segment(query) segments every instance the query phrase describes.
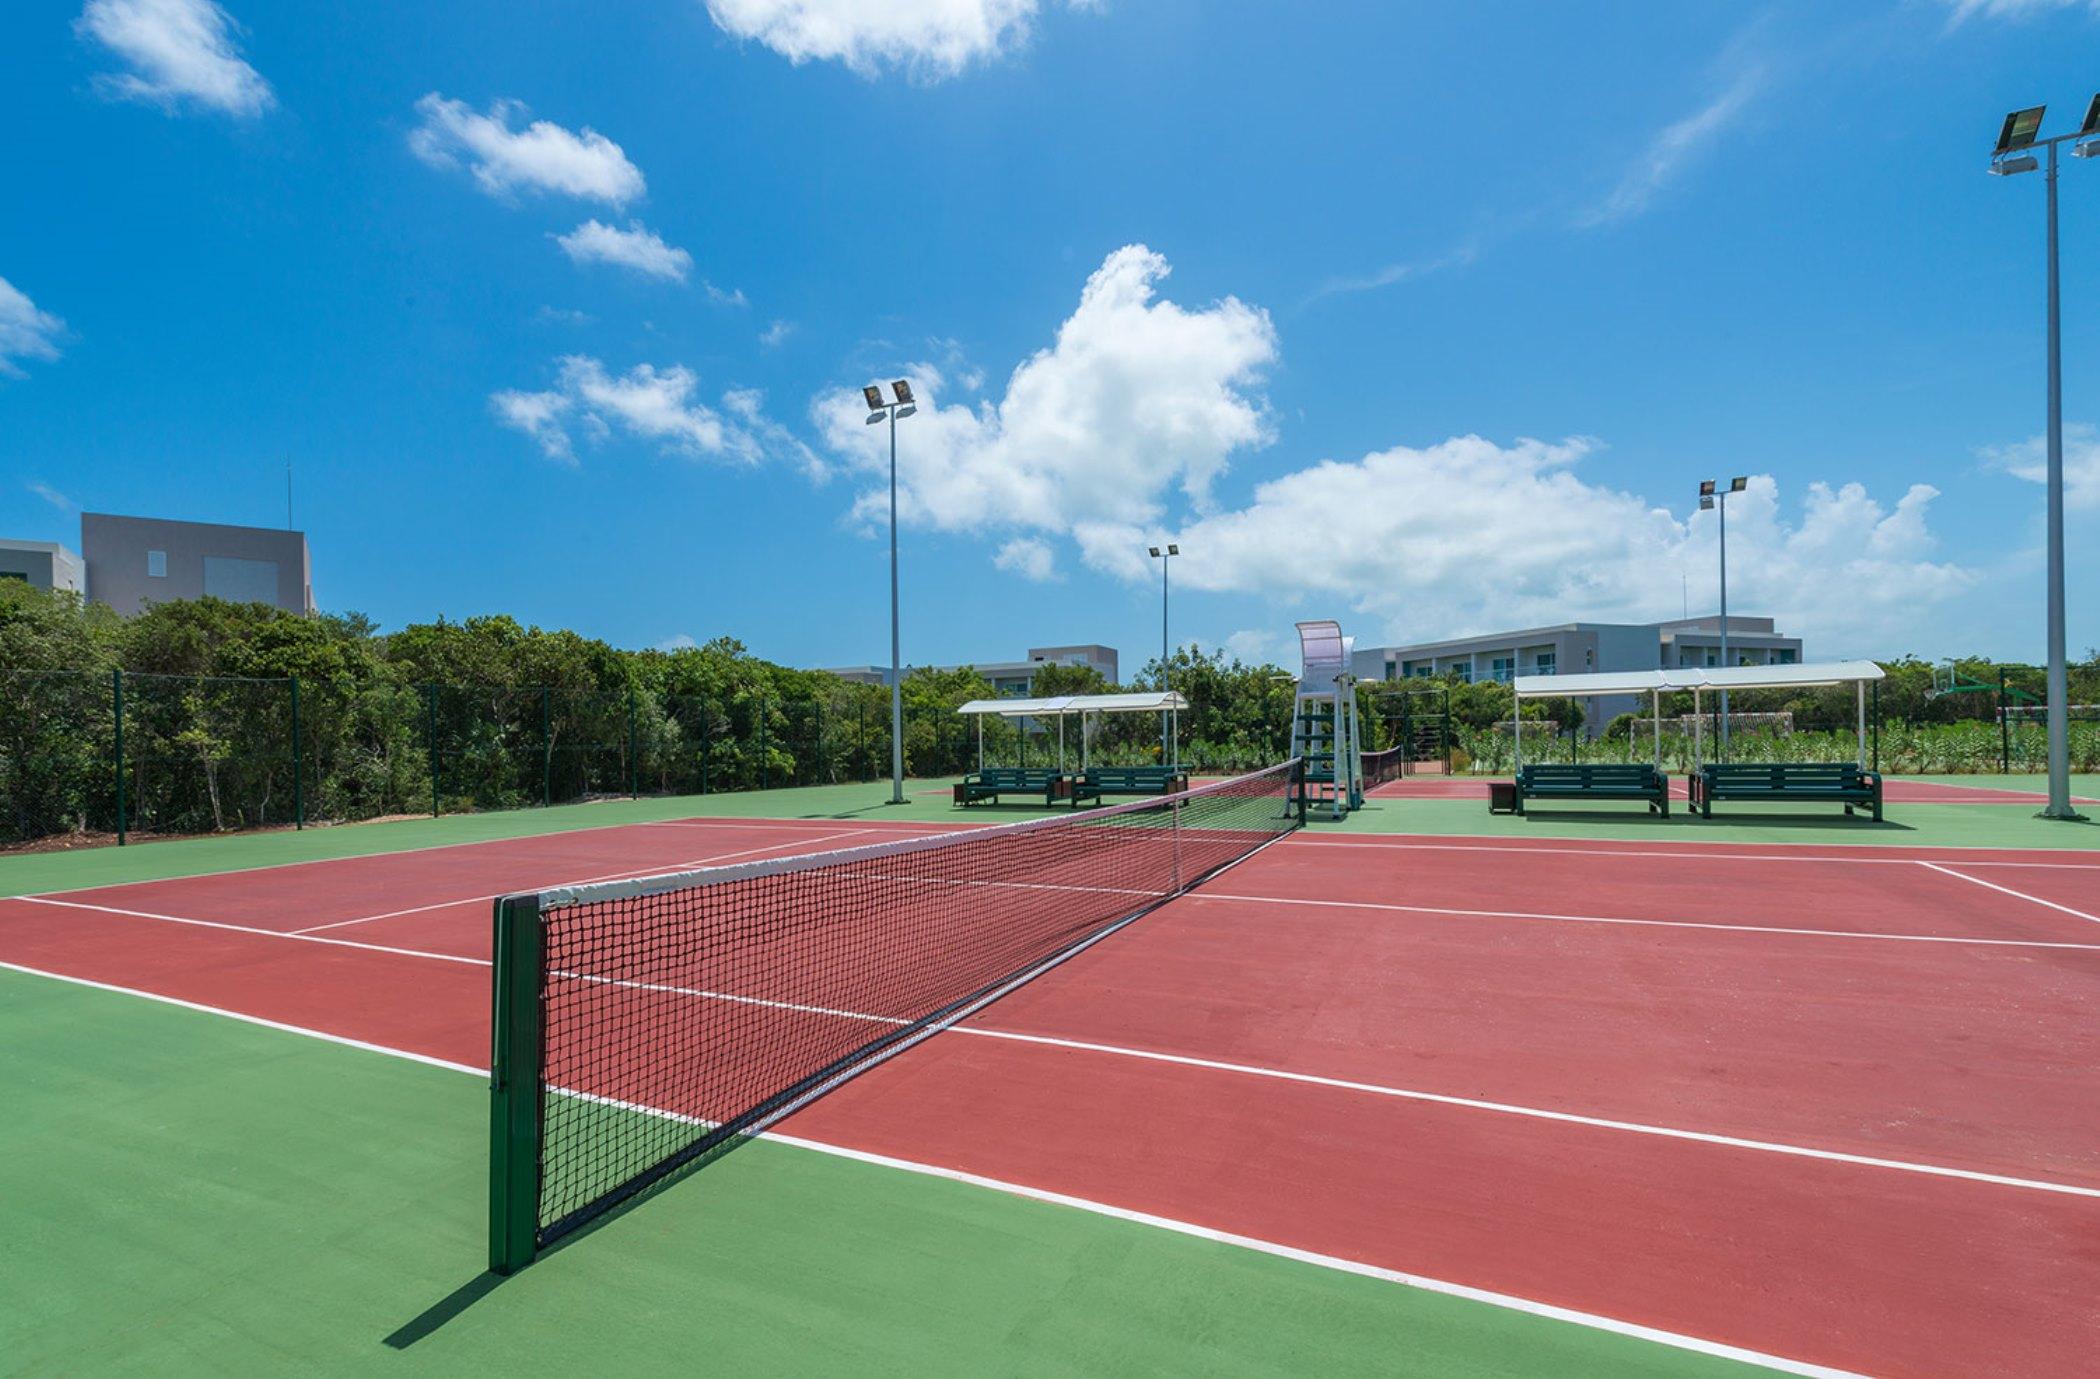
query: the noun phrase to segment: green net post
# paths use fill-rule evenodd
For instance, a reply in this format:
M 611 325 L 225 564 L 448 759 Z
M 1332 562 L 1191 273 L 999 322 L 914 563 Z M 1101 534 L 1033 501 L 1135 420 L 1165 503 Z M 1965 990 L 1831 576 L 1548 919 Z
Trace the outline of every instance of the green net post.
M 1998 671 L 1998 715 L 2001 731 L 2001 774 L 2010 774 L 2010 740 L 2008 708 L 2007 675 L 2005 668 L 2000 667 Z
M 491 1073 L 490 1270 L 504 1276 L 532 1262 L 537 1245 L 541 1163 L 542 1061 L 541 1005 L 544 938 L 537 895 L 501 897 L 495 903 Z
M 111 671 L 114 744 L 116 826 L 118 846 L 124 846 L 127 840 L 126 801 L 126 769 L 123 734 L 124 717 L 123 676 L 121 669 Z
M 290 720 L 295 828 L 303 830 L 303 764 L 301 738 L 299 678 L 295 675 L 290 678 Z

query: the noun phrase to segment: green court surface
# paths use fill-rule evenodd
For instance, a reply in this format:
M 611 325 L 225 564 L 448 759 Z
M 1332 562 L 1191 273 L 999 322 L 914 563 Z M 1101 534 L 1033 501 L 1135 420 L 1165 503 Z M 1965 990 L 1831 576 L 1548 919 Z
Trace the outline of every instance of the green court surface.
M 1691 1351 L 1010 1193 L 772 1142 L 752 1143 L 503 1283 L 480 1271 L 486 1255 L 487 1095 L 480 1076 L 126 994 L 0 969 L 0 1199 L 8 1203 L 10 1243 L 0 1254 L 0 1369 L 11 1374 L 135 1373 L 686 1372 L 1085 1374 L 1699 1375 L 1746 1368 Z M 710 815 L 982 822 L 1038 816 L 1040 808 L 953 809 L 941 782 L 914 782 L 908 803 L 890 807 L 882 784 L 636 801 L 0 858 L 0 895 L 18 895 L 665 819 Z M 2010 806 L 1891 805 L 1888 825 L 1737 809 L 1727 819 L 1650 821 L 1624 810 L 1491 817 L 1483 800 L 1377 799 L 1340 828 L 1425 834 L 2100 848 L 2100 826 L 2050 823 Z
M 141 999 L 0 970 L 0 1072 L 12 1106 L 0 1126 L 0 1196 L 10 1204 L 10 1246 L 0 1254 L 0 1351 L 8 1373 L 601 1373 L 1160 1374 L 1698 1375 L 1748 1371 L 1709 1357 L 969 1185 L 762 1141 L 739 1149 L 608 1229 L 583 1238 L 500 1285 L 478 1272 L 485 1247 L 485 1094 L 474 1076 Z

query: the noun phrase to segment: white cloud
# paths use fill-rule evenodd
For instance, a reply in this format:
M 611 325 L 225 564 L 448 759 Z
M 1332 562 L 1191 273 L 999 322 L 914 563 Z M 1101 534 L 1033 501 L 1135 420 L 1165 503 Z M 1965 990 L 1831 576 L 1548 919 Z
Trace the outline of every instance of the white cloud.
M 689 634 L 679 633 L 664 639 L 655 644 L 655 649 L 667 652 L 697 648 L 699 644 L 696 639 Z
M 1165 260 L 1140 244 L 1111 253 L 1086 283 L 1074 314 L 1057 330 L 1055 341 L 1013 370 L 1002 398 L 972 406 L 939 404 L 945 375 L 930 363 L 902 368 L 918 397 L 918 415 L 899 424 L 900 511 L 913 523 L 956 531 L 1004 525 L 1057 534 L 1089 521 L 1139 521 L 1160 514 L 1163 491 L 1175 485 L 1200 508 L 1233 451 L 1266 444 L 1272 435 L 1266 404 L 1256 389 L 1276 353 L 1276 334 L 1265 312 L 1228 297 L 1194 311 L 1155 297 L 1156 284 L 1170 271 Z M 857 390 L 818 397 L 812 411 L 828 445 L 870 476 L 887 472 L 887 434 L 865 424 L 866 408 Z M 858 509 L 870 516 L 887 500 L 871 489 Z
M 602 443 L 619 432 L 670 453 L 754 463 L 782 453 L 815 473 L 823 469 L 818 457 L 762 412 L 762 394 L 748 389 L 728 391 L 721 400 L 728 416 L 698 399 L 698 375 L 682 364 L 659 368 L 644 362 L 619 375 L 610 374 L 600 360 L 580 354 L 560 359 L 554 388 L 543 391 L 501 390 L 490 397 L 498 421 L 531 437 L 550 458 L 574 463 L 574 432 L 579 429 L 591 443 Z
M 785 320 L 774 320 L 759 336 L 761 346 L 768 349 L 776 348 L 785 342 L 795 328 L 792 322 Z
M 90 0 L 75 23 L 76 34 L 101 43 L 134 70 L 123 74 L 98 74 L 96 89 L 113 98 L 146 101 L 171 110 L 186 101 L 238 116 L 255 117 L 275 106 L 271 85 L 242 57 L 235 35 L 240 29 L 225 9 L 210 0 Z
M 27 489 L 63 513 L 73 513 L 79 511 L 79 504 L 65 494 L 57 490 L 48 484 L 39 480 L 32 480 L 24 482 Z
M 1631 164 L 1610 194 L 1575 217 L 1578 225 L 1588 228 L 1619 222 L 1643 213 L 1657 195 L 1694 161 L 1708 152 L 1720 135 L 1737 122 L 1766 86 L 1766 71 L 1760 64 L 1744 65 L 1715 97 L 1695 112 L 1665 126 Z
M 1637 495 L 1589 482 L 1576 471 L 1594 440 L 1520 441 L 1508 447 L 1469 435 L 1424 448 L 1395 447 L 1352 462 L 1326 461 L 1262 483 L 1246 508 L 1203 516 L 1180 528 L 1176 581 L 1187 588 L 1255 593 L 1285 589 L 1332 598 L 1381 622 L 1384 636 L 1410 641 L 1569 620 L 1644 621 L 1676 614 L 1682 572 L 1712 593 L 1715 544 L 1712 513 L 1681 519 Z M 1730 507 L 1730 594 L 1735 607 L 1772 613 L 1828 646 L 1880 649 L 1975 581 L 1974 571 L 1932 559 L 1936 542 L 1925 520 L 1936 489 L 1915 484 L 1890 508 L 1856 485 L 1810 484 L 1795 515 L 1783 513 L 1775 482 L 1761 475 Z M 1146 577 L 1143 529 L 1108 523 L 1077 534 L 1088 563 L 1131 579 Z
M 32 300 L 4 278 L 0 278 L 0 376 L 19 377 L 23 371 L 12 361 L 19 359 L 53 360 L 59 356 L 58 339 L 66 328 L 60 318 L 37 308 Z
M 1272 630 L 1242 629 L 1233 632 L 1223 639 L 1222 648 L 1231 656 L 1247 665 L 1284 664 L 1292 649 L 1283 637 Z
M 740 308 L 748 307 L 748 300 L 741 289 L 724 289 L 711 282 L 704 282 L 703 285 L 710 300 L 718 305 Z
M 692 257 L 687 251 L 670 245 L 638 222 L 631 221 L 625 230 L 607 225 L 593 218 L 566 235 L 555 236 L 556 241 L 572 261 L 579 263 L 601 262 L 621 266 L 646 275 L 684 282 L 692 267 Z
M 520 190 L 561 194 L 620 206 L 642 195 L 646 188 L 642 173 L 615 143 L 586 126 L 579 134 L 544 119 L 515 130 L 511 122 L 527 113 L 525 105 L 511 100 L 495 100 L 486 114 L 476 113 L 462 101 L 448 100 L 433 91 L 415 103 L 423 122 L 409 135 L 410 150 L 431 166 L 453 168 L 466 159 L 476 182 L 490 195 L 507 196 Z
M 2023 20 L 2044 13 L 2065 9 L 2082 7 L 2100 14 L 2100 0 L 1944 0 L 1949 10 L 1949 27 L 1957 26 L 1970 18 L 1979 16 L 1989 19 Z
M 1025 43 L 1040 0 L 890 0 L 880 5 L 861 0 L 706 0 L 709 13 L 718 26 L 735 37 L 758 41 L 796 64 L 814 60 L 834 60 L 867 77 L 893 67 L 927 80 L 956 74 L 974 62 L 999 56 Z M 1075 8 L 1091 7 L 1091 0 L 1072 0 Z
M 2064 483 L 2066 507 L 2075 509 L 2100 508 L 2100 433 L 2092 424 L 2072 423 L 2064 427 Z M 1987 466 L 2039 485 L 2046 482 L 2046 437 L 2038 435 L 2021 442 L 2000 446 L 1986 447 L 1980 452 Z
M 1055 553 L 1048 543 L 1033 537 L 1021 537 L 1010 540 L 1003 545 L 993 559 L 996 567 L 1035 582 L 1048 582 L 1057 578 Z
M 1307 300 L 1315 300 L 1331 295 L 1370 291 L 1471 264 L 1477 259 L 1479 251 L 1477 243 L 1467 243 L 1445 254 L 1429 259 L 1395 262 L 1366 275 L 1330 278 L 1311 293 Z

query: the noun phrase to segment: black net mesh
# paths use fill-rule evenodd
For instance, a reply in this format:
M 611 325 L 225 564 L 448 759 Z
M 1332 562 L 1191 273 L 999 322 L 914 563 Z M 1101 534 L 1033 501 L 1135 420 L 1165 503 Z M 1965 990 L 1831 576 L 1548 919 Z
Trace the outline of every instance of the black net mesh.
M 1408 763 L 1408 749 L 1403 746 L 1397 746 L 1382 751 L 1362 753 L 1362 767 L 1364 788 L 1368 789 L 1400 780 L 1406 775 Z
M 641 881 L 550 892 L 538 897 L 544 936 L 541 1015 L 542 1061 L 538 1234 L 543 1245 L 929 1033 L 1298 826 L 1297 762 L 1174 796 L 997 828 Z

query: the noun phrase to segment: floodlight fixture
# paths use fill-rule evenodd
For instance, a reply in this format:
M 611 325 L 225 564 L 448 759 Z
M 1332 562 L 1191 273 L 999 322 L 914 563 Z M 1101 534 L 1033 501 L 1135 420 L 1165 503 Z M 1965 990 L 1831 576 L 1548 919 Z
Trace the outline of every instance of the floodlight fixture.
M 1156 546 L 1148 547 L 1148 552 L 1151 557 L 1156 558 L 1161 557 L 1161 549 Z
M 1699 506 L 1701 510 L 1713 510 L 1715 506 L 1715 497 L 1710 493 L 1705 493 L 1701 495 Z
M 1997 176 L 2009 176 L 2034 171 L 2039 167 L 2038 159 L 2031 155 L 2014 158 L 1994 160 L 1989 169 L 1990 173 Z
M 2071 156 L 2083 159 L 2100 156 L 2100 139 L 2094 139 L 2086 142 L 2075 144 L 2071 152 Z
M 900 418 L 904 418 L 912 416 L 916 414 L 916 406 L 912 404 L 906 404 L 896 408 L 896 415 Z
M 1170 544 L 1167 549 L 1169 555 L 1176 555 L 1180 554 L 1178 545 L 1174 544 Z
M 1747 477 L 1743 476 L 1733 477 L 1730 486 L 1730 492 L 1742 492 L 1746 490 L 1747 486 Z
M 872 425 L 880 423 L 886 419 L 887 414 L 883 411 L 878 411 L 870 413 L 866 420 L 866 424 Z
M 878 385 L 868 385 L 863 388 L 863 394 L 867 405 L 871 411 L 879 411 L 884 408 L 885 404 Z
M 1994 153 L 2000 155 L 2028 147 L 2034 143 L 2047 106 L 2038 105 L 2009 113 L 2005 118 Z
M 2100 134 L 2100 94 L 2096 94 L 2089 105 L 2079 132 L 2080 137 Z
M 1716 492 L 1716 481 L 1708 480 L 1700 482 L 1699 492 L 1702 497 L 1710 497 Z
M 893 391 L 897 402 L 901 405 L 911 405 L 914 401 L 912 390 L 908 382 L 904 380 L 895 380 L 892 385 Z

